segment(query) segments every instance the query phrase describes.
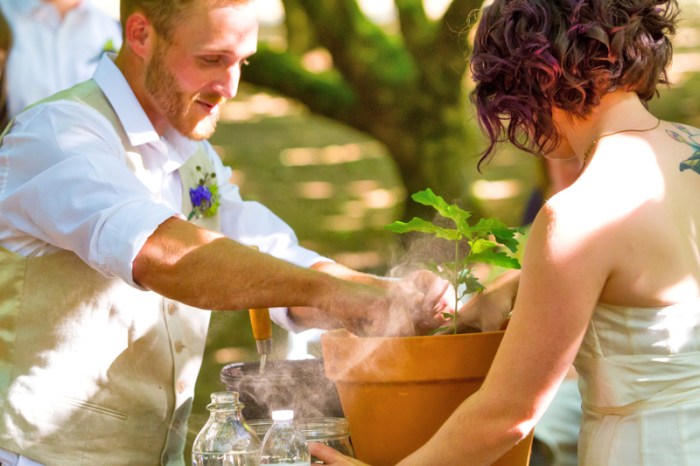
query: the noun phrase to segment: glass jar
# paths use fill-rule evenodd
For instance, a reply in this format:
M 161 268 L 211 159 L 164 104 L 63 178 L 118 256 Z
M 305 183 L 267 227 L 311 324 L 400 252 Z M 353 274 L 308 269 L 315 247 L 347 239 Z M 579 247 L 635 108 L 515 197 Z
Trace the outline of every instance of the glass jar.
M 242 416 L 241 412 L 244 406 L 239 400 L 239 392 L 216 392 L 211 394 L 211 403 L 206 407 L 210 412 L 209 418 L 195 439 L 192 449 L 192 466 L 259 466 L 261 443 L 259 437 Z
M 350 457 L 355 457 L 350 438 L 349 425 L 345 418 L 331 417 L 302 419 L 297 421 L 297 426 L 308 442 L 318 442 L 329 446 Z M 249 421 L 250 425 L 260 438 L 263 438 L 266 433 L 272 425 L 272 421 L 268 419 L 259 419 Z M 311 456 L 311 464 L 323 464 L 321 460 Z

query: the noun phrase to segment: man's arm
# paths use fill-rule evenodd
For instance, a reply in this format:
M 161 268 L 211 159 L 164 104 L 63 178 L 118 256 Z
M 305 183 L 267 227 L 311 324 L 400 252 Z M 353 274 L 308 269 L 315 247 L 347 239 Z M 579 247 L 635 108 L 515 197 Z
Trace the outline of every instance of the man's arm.
M 400 306 L 402 299 L 406 304 L 406 308 L 410 309 L 412 302 L 420 302 L 418 310 L 411 313 L 410 317 L 418 334 L 426 334 L 446 323 L 442 313 L 453 310 L 445 296 L 452 296 L 451 288 L 448 282 L 425 270 L 420 270 L 412 273 L 400 280 L 363 273 L 333 262 L 322 261 L 314 264 L 311 268 L 342 279 L 371 286 L 388 291 L 392 295 L 396 297 L 395 306 Z M 341 323 L 336 320 L 330 319 L 326 313 L 319 309 L 308 307 L 291 307 L 288 316 L 296 325 L 309 328 L 331 329 L 341 327 Z
M 385 288 L 336 277 L 318 270 L 302 268 L 259 252 L 237 242 L 178 218 L 174 217 L 162 223 L 149 238 L 133 262 L 133 277 L 138 284 L 160 294 L 196 307 L 215 310 L 232 310 L 267 307 L 311 307 L 319 310 L 316 318 L 329 319 L 359 334 L 413 334 L 414 330 L 411 314 L 421 313 L 433 304 L 416 294 L 406 293 L 395 287 Z M 359 276 L 367 275 L 353 272 Z

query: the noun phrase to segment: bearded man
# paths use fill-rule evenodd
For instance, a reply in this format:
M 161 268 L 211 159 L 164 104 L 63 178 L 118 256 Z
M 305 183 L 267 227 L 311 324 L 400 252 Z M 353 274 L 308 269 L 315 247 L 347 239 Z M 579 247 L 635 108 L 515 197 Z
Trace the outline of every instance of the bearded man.
M 206 140 L 215 130 L 223 102 L 235 96 L 243 63 L 256 51 L 258 25 L 253 0 L 123 0 L 120 8 L 124 42 L 118 56 L 104 56 L 92 79 L 53 96 L 22 112 L 9 126 L 0 146 L 0 443 L 0 464 L 89 465 L 184 465 L 183 450 L 195 381 L 201 364 L 210 311 L 284 306 L 277 321 L 293 327 L 344 325 L 357 332 L 412 333 L 416 322 L 437 328 L 442 322 L 441 311 L 452 309 L 442 298 L 445 284 L 432 275 L 418 273 L 398 283 L 353 271 L 299 246 L 292 230 L 262 205 L 243 201 L 224 166 Z

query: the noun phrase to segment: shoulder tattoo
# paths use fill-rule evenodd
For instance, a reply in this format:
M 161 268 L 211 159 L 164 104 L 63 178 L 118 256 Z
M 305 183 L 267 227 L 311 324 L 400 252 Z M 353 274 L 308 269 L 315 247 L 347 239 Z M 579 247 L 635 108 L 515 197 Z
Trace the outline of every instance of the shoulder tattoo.
M 680 163 L 679 169 L 682 171 L 690 169 L 700 174 L 700 131 L 694 128 L 691 128 L 681 124 L 673 123 L 673 125 L 679 131 L 670 130 L 666 130 L 667 134 L 675 140 L 686 144 L 690 146 L 694 149 L 694 153 L 687 159 Z

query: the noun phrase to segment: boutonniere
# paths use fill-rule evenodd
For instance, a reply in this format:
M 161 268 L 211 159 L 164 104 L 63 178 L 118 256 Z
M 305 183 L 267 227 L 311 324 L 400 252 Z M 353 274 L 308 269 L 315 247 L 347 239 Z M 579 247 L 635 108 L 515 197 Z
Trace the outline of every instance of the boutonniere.
M 104 43 L 102 48 L 102 52 L 109 52 L 114 53 L 118 52 L 117 48 L 115 47 L 113 39 L 110 38 Z
M 193 218 L 210 217 L 216 215 L 220 202 L 220 197 L 218 193 L 218 186 L 216 183 L 216 177 L 215 173 L 203 173 L 201 167 L 197 165 L 196 170 L 202 173 L 203 177 L 199 179 L 198 184 L 193 188 L 189 188 L 189 195 L 193 208 L 188 217 L 188 221 Z

